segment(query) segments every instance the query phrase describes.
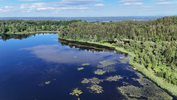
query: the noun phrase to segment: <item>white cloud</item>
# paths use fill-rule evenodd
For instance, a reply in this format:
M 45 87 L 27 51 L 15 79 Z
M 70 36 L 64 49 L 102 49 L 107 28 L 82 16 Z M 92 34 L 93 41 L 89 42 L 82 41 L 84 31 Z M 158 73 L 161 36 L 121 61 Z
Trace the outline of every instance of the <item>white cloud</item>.
M 55 2 L 45 2 L 33 3 L 21 4 L 21 5 L 17 7 L 18 6 L 10 7 L 11 6 L 0 7 L 0 12 L 10 12 L 14 11 L 23 12 L 28 12 L 43 11 L 47 11 L 52 13 L 54 12 L 56 13 L 61 10 L 85 10 L 89 9 L 88 6 L 89 5 L 93 4 L 97 2 L 102 2 L 102 0 L 61 0 L 63 1 Z M 38 0 L 19 0 L 22 1 L 40 1 Z M 104 6 L 104 4 L 97 4 L 94 6 Z
M 173 4 L 177 3 L 177 2 L 160 2 L 158 3 L 156 4 Z
M 159 4 L 170 4 L 170 2 L 158 2 L 160 3 L 156 3 Z
M 12 6 L 5 6 L 6 9 L 13 8 Z
M 6 7 L 1 7 L 0 10 L 0 12 L 7 12 L 14 11 L 18 8 L 11 6 L 4 6 Z
M 166 1 L 164 2 L 170 1 L 172 0 L 153 0 L 152 1 L 159 2 Z
M 142 0 L 121 0 L 119 1 L 118 2 L 118 3 L 122 3 L 123 6 L 139 6 L 144 4 L 138 1 L 144 1 Z
M 104 6 L 106 5 L 102 4 L 96 4 L 95 6 L 99 7 Z
M 37 10 L 43 10 L 52 9 L 56 9 L 52 7 L 47 7 L 45 8 L 37 8 Z
M 131 6 L 136 6 L 143 5 L 143 3 L 125 3 L 122 5 L 126 6 L 133 5 Z
M 20 1 L 42 1 L 40 0 L 17 0 Z
M 134 2 L 143 1 L 141 0 L 122 0 L 120 1 L 118 2 Z

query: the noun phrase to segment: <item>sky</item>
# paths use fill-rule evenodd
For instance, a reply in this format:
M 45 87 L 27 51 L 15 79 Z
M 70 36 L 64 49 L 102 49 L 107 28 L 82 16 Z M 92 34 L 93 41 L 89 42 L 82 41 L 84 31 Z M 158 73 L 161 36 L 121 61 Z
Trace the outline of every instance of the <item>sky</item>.
M 172 16 L 177 15 L 177 0 L 0 0 L 0 17 L 97 17 L 126 16 Z

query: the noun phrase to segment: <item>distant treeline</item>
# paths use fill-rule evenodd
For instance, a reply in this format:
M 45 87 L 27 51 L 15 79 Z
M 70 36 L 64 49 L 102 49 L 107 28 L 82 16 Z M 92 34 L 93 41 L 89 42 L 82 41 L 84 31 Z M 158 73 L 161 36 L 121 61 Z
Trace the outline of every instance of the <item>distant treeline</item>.
M 69 26 L 60 30 L 59 37 L 65 39 L 80 40 L 94 42 L 98 42 L 102 43 L 106 41 L 116 41 L 115 46 L 122 47 L 131 52 L 133 52 L 137 55 L 134 58 L 134 62 L 144 66 L 146 68 L 155 75 L 163 78 L 168 82 L 177 85 L 177 16 L 173 16 L 171 17 L 165 17 L 150 21 L 132 21 L 110 22 L 76 22 L 69 24 Z M 129 43 L 125 43 L 124 40 L 129 41 Z
M 35 21 L 31 20 L 27 21 L 29 20 L 0 20 L 0 34 L 13 33 L 11 34 L 16 33 L 21 33 L 19 32 L 23 33 L 26 32 L 26 33 L 30 32 L 43 31 L 58 31 L 63 28 L 66 28 L 70 23 L 77 22 L 82 21 L 80 20 L 63 21 L 52 21 L 48 20 L 44 21 L 38 20 Z

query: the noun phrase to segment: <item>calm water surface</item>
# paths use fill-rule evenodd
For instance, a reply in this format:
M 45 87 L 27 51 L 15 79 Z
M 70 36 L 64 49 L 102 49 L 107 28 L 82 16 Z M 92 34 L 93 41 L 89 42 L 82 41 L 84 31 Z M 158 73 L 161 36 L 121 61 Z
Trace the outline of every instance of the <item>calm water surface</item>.
M 82 44 L 69 42 L 62 40 L 58 40 L 57 34 L 38 34 L 40 35 L 31 36 L 26 39 L 20 36 L 21 39 L 11 39 L 7 37 L 9 40 L 4 41 L 0 39 L 0 100 L 129 100 L 127 99 L 134 100 L 138 99 L 141 100 L 156 99 L 161 100 L 165 100 L 176 99 L 171 96 L 165 91 L 161 89 L 152 82 L 145 77 L 141 73 L 132 70 L 132 66 L 129 65 L 128 62 L 129 57 L 125 54 L 117 51 L 112 50 L 109 48 L 93 46 L 89 45 L 87 46 Z M 73 90 L 81 90 L 78 92 L 74 93 Z M 13 38 L 20 38 L 17 36 Z M 118 58 L 122 57 L 122 59 Z

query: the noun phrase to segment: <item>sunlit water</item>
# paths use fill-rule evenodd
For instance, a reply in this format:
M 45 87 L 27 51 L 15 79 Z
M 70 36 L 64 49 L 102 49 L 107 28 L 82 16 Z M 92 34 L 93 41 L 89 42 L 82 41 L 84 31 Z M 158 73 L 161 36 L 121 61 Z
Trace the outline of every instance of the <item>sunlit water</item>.
M 140 73 L 132 70 L 132 66 L 128 65 L 128 56 L 123 53 L 106 48 L 94 47 L 81 45 L 77 43 L 68 43 L 68 41 L 58 40 L 57 34 L 44 34 L 46 35 L 39 34 L 41 35 L 32 36 L 26 39 L 12 39 L 4 41 L 0 40 L 0 100 L 129 100 L 127 99 L 133 100 L 138 99 L 143 100 L 153 99 L 164 100 L 176 99 L 171 96 L 165 91 L 157 86 L 153 82 L 149 80 Z M 74 93 L 73 90 L 77 90 L 78 93 Z M 122 59 L 120 60 L 120 56 Z

